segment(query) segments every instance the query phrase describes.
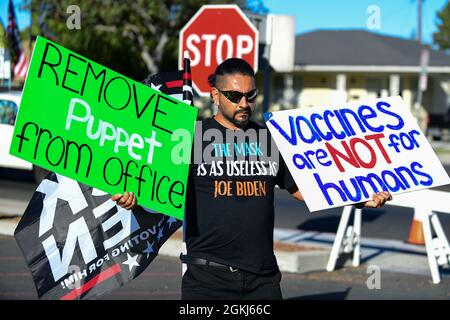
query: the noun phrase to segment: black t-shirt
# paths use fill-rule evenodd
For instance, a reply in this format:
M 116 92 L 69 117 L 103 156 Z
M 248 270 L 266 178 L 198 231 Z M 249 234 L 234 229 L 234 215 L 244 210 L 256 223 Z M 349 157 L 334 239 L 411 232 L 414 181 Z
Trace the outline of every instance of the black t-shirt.
M 198 123 L 195 134 L 193 152 L 187 191 L 186 210 L 186 236 L 187 252 L 189 256 L 209 260 L 258 274 L 273 272 L 278 269 L 273 250 L 274 209 L 274 188 L 276 184 L 283 189 L 291 188 L 295 184 L 267 129 L 251 121 L 245 130 L 226 129 L 213 118 L 210 118 Z

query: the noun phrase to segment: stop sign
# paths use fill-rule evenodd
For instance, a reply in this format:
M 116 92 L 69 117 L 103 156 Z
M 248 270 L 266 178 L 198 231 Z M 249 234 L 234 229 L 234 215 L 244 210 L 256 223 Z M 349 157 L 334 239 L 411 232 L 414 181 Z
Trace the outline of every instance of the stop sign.
M 183 53 L 186 49 L 190 53 L 191 65 L 192 83 L 198 94 L 204 96 L 209 96 L 210 88 L 207 81 L 208 76 L 213 73 L 218 65 L 227 58 L 236 57 L 246 60 L 256 71 L 258 63 L 258 31 L 237 5 L 204 5 L 200 9 L 183 28 L 180 33 L 179 44 L 179 68 L 182 69 Z

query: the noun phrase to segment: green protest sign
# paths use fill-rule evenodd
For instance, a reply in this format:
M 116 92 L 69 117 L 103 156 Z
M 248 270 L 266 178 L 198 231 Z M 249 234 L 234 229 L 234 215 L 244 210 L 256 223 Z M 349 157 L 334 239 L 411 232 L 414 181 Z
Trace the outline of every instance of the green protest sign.
M 50 170 L 112 194 L 133 190 L 142 206 L 179 218 L 183 219 L 185 197 L 193 135 L 197 113 L 196 109 L 100 65 L 40 36 L 36 43 L 25 85 L 10 151 L 13 155 Z

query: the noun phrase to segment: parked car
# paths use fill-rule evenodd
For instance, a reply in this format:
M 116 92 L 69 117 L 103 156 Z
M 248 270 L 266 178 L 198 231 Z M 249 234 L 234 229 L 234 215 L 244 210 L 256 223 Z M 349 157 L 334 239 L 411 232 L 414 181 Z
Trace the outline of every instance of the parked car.
M 0 168 L 8 168 L 33 171 L 37 182 L 40 182 L 45 176 L 47 172 L 46 170 L 36 166 L 29 162 L 16 157 L 9 154 L 12 137 L 13 137 L 14 127 L 20 104 L 22 92 L 18 91 L 11 91 L 7 92 L 0 92 Z

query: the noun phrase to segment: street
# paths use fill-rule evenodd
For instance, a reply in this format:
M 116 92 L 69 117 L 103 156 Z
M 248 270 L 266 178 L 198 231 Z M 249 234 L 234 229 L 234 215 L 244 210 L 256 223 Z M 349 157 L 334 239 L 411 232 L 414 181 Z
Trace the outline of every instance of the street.
M 283 272 L 282 284 L 283 298 L 289 300 L 326 300 L 331 299 L 335 300 L 420 299 L 446 300 L 450 299 L 450 277 L 444 277 L 439 285 L 432 284 L 429 276 L 412 275 L 403 273 L 385 272 L 381 268 L 380 288 L 369 289 L 367 284 L 369 276 L 366 264 L 356 268 L 345 268 L 332 272 L 313 272 L 302 274 Z M 159 256 L 139 277 L 114 291 L 99 298 L 99 300 L 179 300 L 181 296 L 180 292 L 181 284 L 181 265 L 179 259 Z M 0 236 L 0 299 L 18 299 L 23 300 L 38 299 L 31 276 L 14 239 L 7 236 Z

